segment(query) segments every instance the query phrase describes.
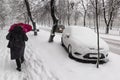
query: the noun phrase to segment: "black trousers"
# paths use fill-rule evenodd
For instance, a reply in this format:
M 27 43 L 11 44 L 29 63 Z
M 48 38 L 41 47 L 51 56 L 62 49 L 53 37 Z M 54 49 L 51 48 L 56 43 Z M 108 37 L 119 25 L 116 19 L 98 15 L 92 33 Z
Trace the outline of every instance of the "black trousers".
M 25 61 L 24 60 L 24 56 L 23 56 L 20 58 L 16 59 L 16 62 L 17 68 L 21 68 L 21 62 Z
M 15 60 L 17 61 L 16 62 L 17 68 L 21 68 L 21 62 L 19 58 Z

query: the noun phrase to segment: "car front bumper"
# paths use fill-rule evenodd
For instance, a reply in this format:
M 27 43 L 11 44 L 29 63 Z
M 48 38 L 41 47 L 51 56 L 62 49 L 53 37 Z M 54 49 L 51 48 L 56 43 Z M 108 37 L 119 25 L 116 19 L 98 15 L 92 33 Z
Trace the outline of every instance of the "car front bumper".
M 98 59 L 98 54 L 96 50 L 84 50 L 80 51 L 76 51 L 72 54 L 73 56 L 73 57 L 84 60 L 95 61 Z M 99 60 L 102 61 L 108 61 L 108 51 L 100 50 L 99 56 Z

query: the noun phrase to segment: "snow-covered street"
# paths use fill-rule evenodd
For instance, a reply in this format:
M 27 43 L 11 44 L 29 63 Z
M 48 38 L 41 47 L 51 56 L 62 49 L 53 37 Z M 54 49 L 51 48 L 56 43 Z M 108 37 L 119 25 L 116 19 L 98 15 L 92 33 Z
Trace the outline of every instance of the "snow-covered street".
M 112 53 L 110 51 L 109 56 L 109 62 L 105 64 L 102 65 L 101 64 L 99 69 L 97 69 L 95 64 L 89 64 L 77 62 L 73 60 L 72 60 L 68 57 L 68 53 L 65 50 L 61 45 L 60 43 L 60 39 L 61 35 L 59 34 L 56 35 L 53 43 L 48 43 L 48 39 L 50 34 L 48 31 L 40 30 L 40 33 L 39 31 L 38 36 L 34 36 L 32 32 L 27 33 L 27 34 L 29 38 L 28 42 L 26 44 L 25 59 L 26 59 L 25 63 L 22 64 L 22 72 L 20 72 L 16 71 L 16 66 L 15 61 L 11 61 L 10 58 L 10 52 L 8 48 L 6 47 L 8 42 L 6 39 L 7 30 L 1 30 L 0 33 L 0 80 L 120 80 L 120 75 L 119 77 L 120 71 L 120 65 L 119 60 L 120 62 L 120 56 Z

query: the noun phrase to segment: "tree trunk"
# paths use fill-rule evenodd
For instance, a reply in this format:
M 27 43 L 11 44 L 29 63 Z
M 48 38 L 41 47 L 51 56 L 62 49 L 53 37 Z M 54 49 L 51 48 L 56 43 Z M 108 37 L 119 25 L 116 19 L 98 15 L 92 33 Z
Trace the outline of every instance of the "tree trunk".
M 53 20 L 53 25 L 49 39 L 49 42 L 53 42 L 53 37 L 54 39 L 56 29 L 58 25 L 58 19 L 56 18 L 55 11 L 55 0 L 51 0 L 51 5 L 50 3 L 51 9 L 51 16 Z
M 100 56 L 99 47 L 99 27 L 98 14 L 98 0 L 96 0 L 96 21 L 97 33 L 97 41 L 98 53 L 97 66 L 98 69 L 99 67 Z
M 87 10 L 85 10 L 84 15 L 84 28 L 86 25 L 86 18 Z
M 85 4 L 83 0 L 81 0 L 82 5 L 84 10 L 84 14 L 83 23 L 84 28 L 86 25 L 86 21 L 87 9 L 85 6 Z M 87 4 L 86 7 L 88 4 L 87 2 Z
M 93 16 L 93 21 L 94 19 L 93 23 L 94 27 L 94 31 L 96 32 L 96 17 Z
M 113 17 L 113 13 L 114 9 L 112 6 L 112 10 L 111 10 L 109 15 L 108 16 L 108 21 L 106 17 L 106 12 L 104 0 L 102 0 L 103 4 L 103 8 L 105 8 L 103 10 L 104 18 L 106 26 L 106 34 L 109 34 L 109 29 L 110 23 Z
M 109 25 L 106 25 L 106 34 L 110 33 L 109 32 Z
M 68 22 L 68 26 L 70 26 L 70 15 L 68 13 L 68 18 L 67 16 Z
M 68 26 L 70 25 L 70 8 L 69 4 L 70 6 L 69 1 L 67 1 L 68 3 L 68 14 L 67 14 Z
M 77 19 L 75 17 L 75 21 L 74 25 L 77 25 Z
M 110 23 L 110 30 L 112 30 L 114 19 L 112 19 Z
M 34 35 L 37 35 L 36 24 L 33 20 L 31 13 L 29 4 L 28 0 L 24 0 L 25 2 L 25 3 L 27 10 L 28 15 L 32 23 L 34 32 Z

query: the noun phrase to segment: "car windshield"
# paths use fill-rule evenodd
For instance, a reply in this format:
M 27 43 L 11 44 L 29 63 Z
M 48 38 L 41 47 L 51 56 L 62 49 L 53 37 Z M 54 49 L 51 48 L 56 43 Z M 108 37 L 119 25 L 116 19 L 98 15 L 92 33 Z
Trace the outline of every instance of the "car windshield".
M 72 36 L 77 37 L 89 38 L 93 38 L 97 36 L 96 35 L 94 31 L 89 28 L 83 27 L 73 27 L 71 30 Z

